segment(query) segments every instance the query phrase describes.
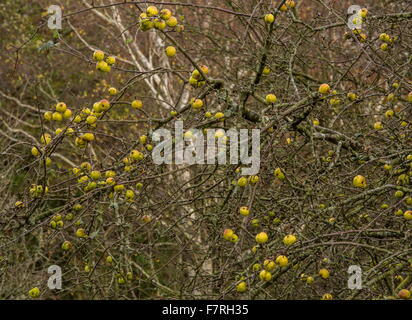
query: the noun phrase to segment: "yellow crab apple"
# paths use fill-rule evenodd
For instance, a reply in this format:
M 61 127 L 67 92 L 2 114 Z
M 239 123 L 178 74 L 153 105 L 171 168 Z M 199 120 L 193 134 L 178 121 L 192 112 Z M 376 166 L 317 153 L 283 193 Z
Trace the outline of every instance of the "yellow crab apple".
M 47 133 L 44 133 L 40 138 L 40 142 L 45 145 L 51 144 L 50 143 L 52 140 L 51 135 Z
M 274 173 L 275 177 L 279 179 L 279 180 L 283 180 L 285 179 L 285 175 L 282 170 L 281 168 L 276 168 L 274 171 Z
M 385 113 L 385 117 L 389 119 L 393 117 L 394 115 L 394 111 L 391 109 L 387 110 Z
M 259 273 L 259 277 L 262 281 L 266 281 L 267 282 L 271 280 L 272 279 L 272 275 L 269 271 L 265 270 L 263 270 Z
M 216 112 L 214 116 L 215 119 L 223 120 L 225 115 L 224 114 L 223 112 Z
M 276 267 L 276 263 L 273 260 L 267 259 L 265 260 L 264 261 L 263 265 L 265 269 L 265 270 L 269 271 L 273 271 Z
M 40 295 L 40 289 L 37 287 L 33 287 L 35 288 L 30 289 L 28 293 L 31 298 L 38 298 Z
M 402 198 L 404 196 L 404 192 L 400 190 L 397 190 L 394 195 L 396 198 Z
M 131 104 L 132 108 L 137 109 L 141 109 L 143 106 L 143 104 L 141 100 L 133 100 Z
M 382 122 L 378 121 L 379 122 L 375 122 L 373 126 L 375 130 L 379 130 L 383 129 L 383 127 Z
M 104 58 L 104 52 L 100 50 L 95 50 L 97 51 L 94 51 L 93 55 L 93 59 L 96 61 L 102 61 Z
M 172 46 L 167 46 L 169 47 L 166 47 L 165 51 L 167 56 L 170 57 L 174 57 L 176 54 L 176 48 Z
M 367 186 L 366 179 L 365 177 L 361 175 L 358 175 L 353 178 L 353 186 L 359 188 L 365 188 Z
M 106 63 L 110 66 L 114 64 L 115 64 L 116 60 L 116 58 L 112 56 L 110 56 L 106 58 Z
M 67 251 L 71 249 L 72 245 L 70 241 L 65 241 L 61 244 L 63 245 L 61 246 L 63 250 Z
M 32 155 L 36 157 L 38 157 L 40 154 L 40 152 L 37 147 L 32 147 L 31 152 Z
M 247 291 L 247 286 L 246 282 L 243 281 L 241 282 L 238 284 L 237 283 L 236 290 L 237 292 L 242 293 Z
M 72 115 L 72 111 L 70 109 L 66 109 L 63 113 L 63 118 L 65 119 L 69 119 Z
M 105 61 L 99 61 L 96 65 L 96 69 L 103 72 L 108 72 L 112 69 L 111 68 Z
M 16 209 L 17 208 L 21 208 L 24 207 L 24 203 L 21 201 L 16 201 L 15 204 Z
M 323 83 L 325 84 L 321 84 L 318 91 L 320 92 L 318 93 L 325 94 L 329 93 L 329 92 L 331 89 L 329 85 L 330 84 Z
M 158 19 L 157 18 L 154 22 L 154 27 L 159 30 L 163 30 L 165 29 L 167 25 L 165 21 Z
M 285 4 L 290 8 L 292 9 L 295 8 L 296 4 L 294 0 L 287 0 Z
M 90 125 L 91 125 L 95 124 L 97 120 L 96 116 L 92 115 L 88 116 L 86 119 L 86 123 Z
M 272 94 L 268 94 L 265 99 L 267 104 L 272 104 L 276 102 L 277 100 L 277 99 L 276 95 Z
M 82 135 L 81 138 L 82 139 L 85 141 L 86 141 L 90 142 L 94 140 L 94 138 L 95 138 L 93 133 L 86 133 Z
M 284 244 L 290 246 L 288 245 L 293 245 L 297 240 L 296 236 L 292 234 L 291 234 L 284 236 L 283 242 Z
M 355 93 L 351 92 L 350 91 L 347 95 L 348 99 L 351 101 L 356 101 L 357 99 L 357 95 Z
M 233 234 L 230 240 L 232 243 L 236 243 L 239 239 L 237 235 L 235 234 Z
M 95 170 L 90 172 L 90 176 L 93 180 L 97 180 L 101 178 L 101 174 L 100 171 Z
M 63 120 L 63 115 L 60 113 L 56 111 L 57 112 L 53 112 L 52 116 L 52 120 L 55 121 L 59 122 Z
M 176 27 L 178 25 L 178 21 L 176 17 L 173 16 L 169 18 L 166 22 L 167 26 L 172 27 Z
M 240 177 L 242 178 L 239 178 L 237 183 L 239 187 L 240 186 L 241 187 L 245 187 L 247 185 L 248 181 L 249 180 L 245 177 Z
M 407 300 L 410 299 L 411 295 L 411 292 L 407 289 L 403 289 L 398 292 L 398 297 L 401 299 Z
M 288 11 L 288 8 L 284 3 L 280 8 L 279 10 L 283 12 L 284 12 Z
M 323 268 L 319 270 L 319 276 L 323 278 L 324 279 L 325 279 L 329 278 L 330 274 L 330 273 L 327 269 Z
M 311 284 L 315 281 L 313 277 L 312 276 L 308 276 L 306 279 L 306 283 L 309 284 Z
M 260 232 L 260 233 L 256 235 L 255 239 L 257 243 L 262 244 L 267 242 L 268 241 L 268 237 L 267 233 L 263 232 Z
M 362 18 L 366 18 L 368 14 L 368 10 L 366 8 L 362 8 L 360 11 L 360 15 Z
M 148 8 L 147 6 L 146 13 L 148 17 L 152 17 L 158 15 L 159 12 L 156 6 L 149 6 Z
M 255 175 L 253 177 L 252 175 L 249 179 L 249 182 L 253 185 L 259 182 L 259 176 Z
M 87 237 L 87 234 L 85 229 L 81 228 L 77 229 L 75 233 L 76 237 L 80 238 L 84 238 Z
M 407 101 L 412 103 L 412 92 L 411 92 L 407 95 L 406 99 Z
M 164 8 L 166 9 L 162 9 L 160 12 L 160 16 L 163 20 L 167 20 L 172 16 L 172 12 L 168 9 Z
M 382 33 L 379 35 L 379 39 L 382 41 L 386 42 L 390 42 L 390 37 L 389 35 L 385 33 Z
M 326 293 L 322 296 L 321 300 L 333 300 L 333 296 L 331 294 L 327 293 Z
M 264 17 L 264 21 L 268 24 L 272 24 L 275 20 L 275 18 L 273 14 L 266 14 Z
M 45 120 L 50 121 L 52 120 L 52 112 L 48 111 L 43 114 L 45 115 L 43 115 Z
M 230 241 L 233 235 L 234 235 L 234 231 L 231 229 L 225 229 L 223 233 L 223 238 L 226 240 Z
M 288 258 L 284 255 L 280 255 L 276 258 L 275 262 L 280 266 L 283 267 L 287 266 L 289 261 L 288 262 Z
M 239 213 L 243 216 L 248 216 L 250 212 L 248 207 L 247 206 L 243 206 L 239 208 Z
M 195 99 L 192 103 L 192 108 L 197 110 L 198 109 L 202 108 L 204 104 L 202 100 L 200 99 Z
M 57 112 L 64 113 L 66 110 L 67 109 L 67 105 L 63 102 L 59 102 L 58 104 L 57 102 L 55 109 Z
M 112 96 L 117 94 L 118 92 L 118 90 L 116 88 L 112 87 L 111 86 L 108 90 L 109 94 L 112 95 Z

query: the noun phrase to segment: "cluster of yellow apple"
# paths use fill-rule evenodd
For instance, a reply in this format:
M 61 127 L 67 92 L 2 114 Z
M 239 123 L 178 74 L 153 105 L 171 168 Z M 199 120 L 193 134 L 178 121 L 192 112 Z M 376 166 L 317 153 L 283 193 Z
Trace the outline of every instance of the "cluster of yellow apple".
M 148 6 L 145 12 L 141 13 L 139 19 L 141 31 L 147 31 L 154 28 L 162 31 L 166 29 L 167 26 L 171 28 L 175 28 L 175 30 L 179 32 L 183 31 L 184 26 L 178 24 L 178 19 L 172 15 L 171 10 L 165 8 L 159 11 L 156 6 Z
M 48 121 L 52 121 L 61 122 L 66 119 L 70 119 L 72 115 L 72 112 L 67 106 L 64 102 L 58 102 L 54 107 L 54 112 L 50 111 L 46 111 L 43 116 L 44 116 L 44 119 Z
M 223 112 L 217 112 L 213 115 L 210 111 L 207 111 L 204 116 L 209 119 L 209 118 L 213 118 L 220 121 L 221 122 L 223 122 L 225 120 L 224 117 L 225 116 Z
M 133 277 L 133 272 L 130 271 L 125 274 L 124 274 L 123 270 L 121 273 L 117 273 L 115 276 L 117 280 L 117 283 L 121 285 L 125 284 L 128 280 L 129 281 L 133 280 L 134 276 Z
M 338 93 L 337 90 L 331 90 L 331 88 L 329 84 L 325 83 L 320 85 L 318 91 L 321 95 L 322 98 L 325 98 L 329 94 L 333 96 L 329 101 L 329 104 L 333 106 L 337 106 L 337 105 L 341 104 L 342 100 L 337 97 Z M 350 101 L 354 101 L 357 99 L 357 95 L 354 93 L 350 92 L 347 96 Z M 318 124 L 313 124 L 316 125 L 320 125 Z
M 209 73 L 209 69 L 207 66 L 203 65 L 199 66 L 199 68 L 201 70 L 196 69 L 191 73 L 191 77 L 189 79 L 189 83 L 192 87 L 197 88 L 199 88 L 205 85 L 206 82 L 204 76 L 207 76 Z
M 286 2 L 281 6 L 279 10 L 283 12 L 285 12 L 296 7 L 296 4 L 294 0 L 286 0 Z
M 280 8 L 279 10 L 282 12 L 285 12 L 296 7 L 296 4 L 294 0 L 287 0 Z M 273 14 L 269 13 L 270 14 L 265 14 L 264 19 L 265 23 L 270 24 L 271 24 L 275 21 L 275 17 Z
M 361 29 L 359 29 L 356 28 L 352 30 L 352 32 L 360 42 L 364 43 L 367 39 L 367 36 L 364 32 L 363 34 Z M 345 38 L 348 39 L 352 39 L 350 33 L 345 33 Z M 359 23 L 357 22 L 362 20 L 360 19 L 355 18 L 353 21 L 355 24 Z
M 107 99 L 103 99 L 94 103 L 92 109 L 88 108 L 83 108 L 79 114 L 74 118 L 73 123 L 80 123 L 84 122 L 91 128 L 95 128 L 97 124 L 97 120 L 102 116 L 104 111 L 107 111 L 110 107 L 110 103 Z M 77 147 L 81 148 L 85 148 L 87 143 L 94 141 L 95 137 L 93 133 L 88 132 L 76 137 L 74 142 Z M 70 130 L 70 134 L 73 132 L 71 128 L 68 128 L 66 132 Z
M 254 185 L 259 182 L 259 176 L 255 175 L 248 177 L 240 177 L 237 182 L 237 185 L 240 187 L 245 187 L 249 184 Z M 240 167 L 239 170 L 235 170 L 238 172 L 240 171 Z
M 38 197 L 39 197 L 43 194 L 47 194 L 49 191 L 48 185 L 43 188 L 43 186 L 42 185 L 38 185 L 32 184 L 29 190 L 30 195 L 35 198 Z
M 33 146 L 31 150 L 31 154 L 36 157 L 39 157 L 41 153 L 45 152 L 44 151 L 43 148 L 39 149 L 38 147 L 34 146 Z M 52 163 L 52 161 L 50 157 L 45 157 L 44 162 L 46 166 L 47 167 L 51 165 Z M 47 141 L 51 141 L 51 137 L 48 133 L 46 137 L 47 139 Z
M 53 229 L 59 228 L 63 228 L 64 224 L 63 219 L 62 221 L 62 216 L 60 214 L 56 214 L 51 218 L 50 227 Z
M 134 202 L 135 192 L 130 189 L 126 190 L 125 186 L 122 184 L 117 184 L 115 179 L 116 175 L 116 172 L 112 170 L 107 170 L 103 175 L 100 171 L 96 170 L 92 170 L 91 164 L 87 162 L 83 162 L 80 166 L 80 168 L 75 167 L 71 170 L 74 175 L 78 177 L 78 183 L 84 186 L 83 190 L 86 192 L 93 190 L 100 186 L 111 186 L 113 191 L 109 193 L 109 198 L 113 198 L 114 194 L 112 193 L 115 192 L 119 197 L 124 193 L 124 199 L 128 202 Z M 123 159 L 124 167 L 123 171 L 128 172 L 133 169 L 132 164 L 133 163 L 144 159 L 144 154 L 137 150 L 132 150 L 129 157 Z M 136 183 L 136 189 L 141 189 L 144 185 L 141 183 Z
M 81 185 L 85 185 L 83 189 L 86 192 L 96 189 L 99 186 L 113 186 L 112 190 L 117 193 L 121 193 L 125 190 L 125 186 L 122 184 L 116 184 L 114 177 L 116 176 L 116 172 L 109 170 L 105 172 L 104 177 L 101 172 L 97 170 L 91 170 L 91 165 L 87 162 L 81 163 L 81 169 L 77 168 L 73 168 L 72 171 L 74 175 L 79 177 L 77 182 Z M 125 195 L 125 200 L 129 202 L 133 202 L 135 194 L 133 190 L 126 190 Z M 127 166 L 131 167 L 129 158 L 124 158 L 127 159 Z M 137 151 L 139 154 L 139 158 L 143 159 L 144 155 Z M 132 150 L 132 154 L 136 154 L 136 150 Z M 113 198 L 113 192 L 108 196 Z M 140 184 L 135 186 L 139 189 Z M 130 171 L 131 169 L 127 170 Z
M 359 11 L 358 16 L 356 16 L 352 21 L 352 23 L 355 25 L 361 25 L 367 17 L 368 15 L 368 10 L 365 8 L 363 8 Z M 357 38 L 360 42 L 365 42 L 367 38 L 367 35 L 364 33 L 362 33 L 362 30 L 358 28 L 356 28 L 352 30 L 353 33 Z M 348 39 L 350 38 L 350 34 L 346 34 Z
M 116 61 L 115 57 L 111 56 L 108 56 L 105 61 L 105 56 L 104 52 L 100 50 L 96 50 L 93 54 L 93 60 L 97 61 L 96 62 L 96 69 L 103 72 L 110 72 L 111 68 L 111 66 L 115 64 Z
M 391 45 L 393 43 L 394 39 L 390 37 L 387 33 L 381 33 L 379 36 L 379 40 L 382 42 L 380 46 L 380 49 L 383 51 L 387 51 L 389 49 L 389 45 Z
M 308 284 L 312 284 L 315 280 L 313 276 L 307 275 L 303 273 L 300 276 L 300 280 L 307 283 Z
M 259 276 L 260 280 L 267 282 L 271 280 L 272 278 L 272 273 L 275 269 L 277 267 L 286 267 L 289 263 L 287 256 L 283 255 L 278 255 L 274 261 L 270 259 L 268 259 L 264 260 L 263 265 L 263 270 L 261 266 L 261 265 L 257 263 L 252 266 L 254 267 L 252 267 L 255 272 L 259 272 Z
M 232 229 L 225 229 L 223 233 L 223 237 L 224 239 L 233 243 L 236 243 L 239 239 L 237 235 L 236 235 Z

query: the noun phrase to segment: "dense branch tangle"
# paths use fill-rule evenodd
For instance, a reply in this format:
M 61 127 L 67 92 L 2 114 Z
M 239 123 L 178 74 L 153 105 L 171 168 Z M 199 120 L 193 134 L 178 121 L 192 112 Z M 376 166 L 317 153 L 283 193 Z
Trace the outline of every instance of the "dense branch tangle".
M 115 299 L 200 298 L 312 299 L 329 298 L 393 298 L 410 286 L 410 211 L 412 207 L 411 160 L 411 8 L 407 1 L 384 5 L 366 0 L 362 26 L 354 31 L 347 27 L 349 1 L 240 1 L 88 1 L 74 2 L 62 0 L 64 29 L 56 33 L 46 28 L 48 16 L 43 17 L 36 30 L 20 30 L 21 38 L 14 39 L 15 29 L 25 23 L 16 19 L 4 33 L 7 54 L 2 57 L 8 67 L 0 84 L 0 127 L 2 202 L 0 242 L 3 298 L 24 298 L 30 289 L 38 286 L 41 298 L 111 298 Z M 183 120 L 184 129 L 261 129 L 261 165 L 258 177 L 241 177 L 241 165 L 156 165 L 151 158 L 153 129 L 174 129 L 176 120 Z M 349 265 L 361 266 L 368 287 L 354 294 L 347 286 Z M 63 266 L 63 290 L 47 290 L 45 278 L 47 267 L 53 264 Z M 61 102 L 73 113 L 60 121 L 47 120 L 46 112 L 65 114 Z M 11 0 L 1 10 L 14 10 Z M 158 13 L 146 9 L 156 5 Z M 49 4 L 40 0 L 43 9 Z

